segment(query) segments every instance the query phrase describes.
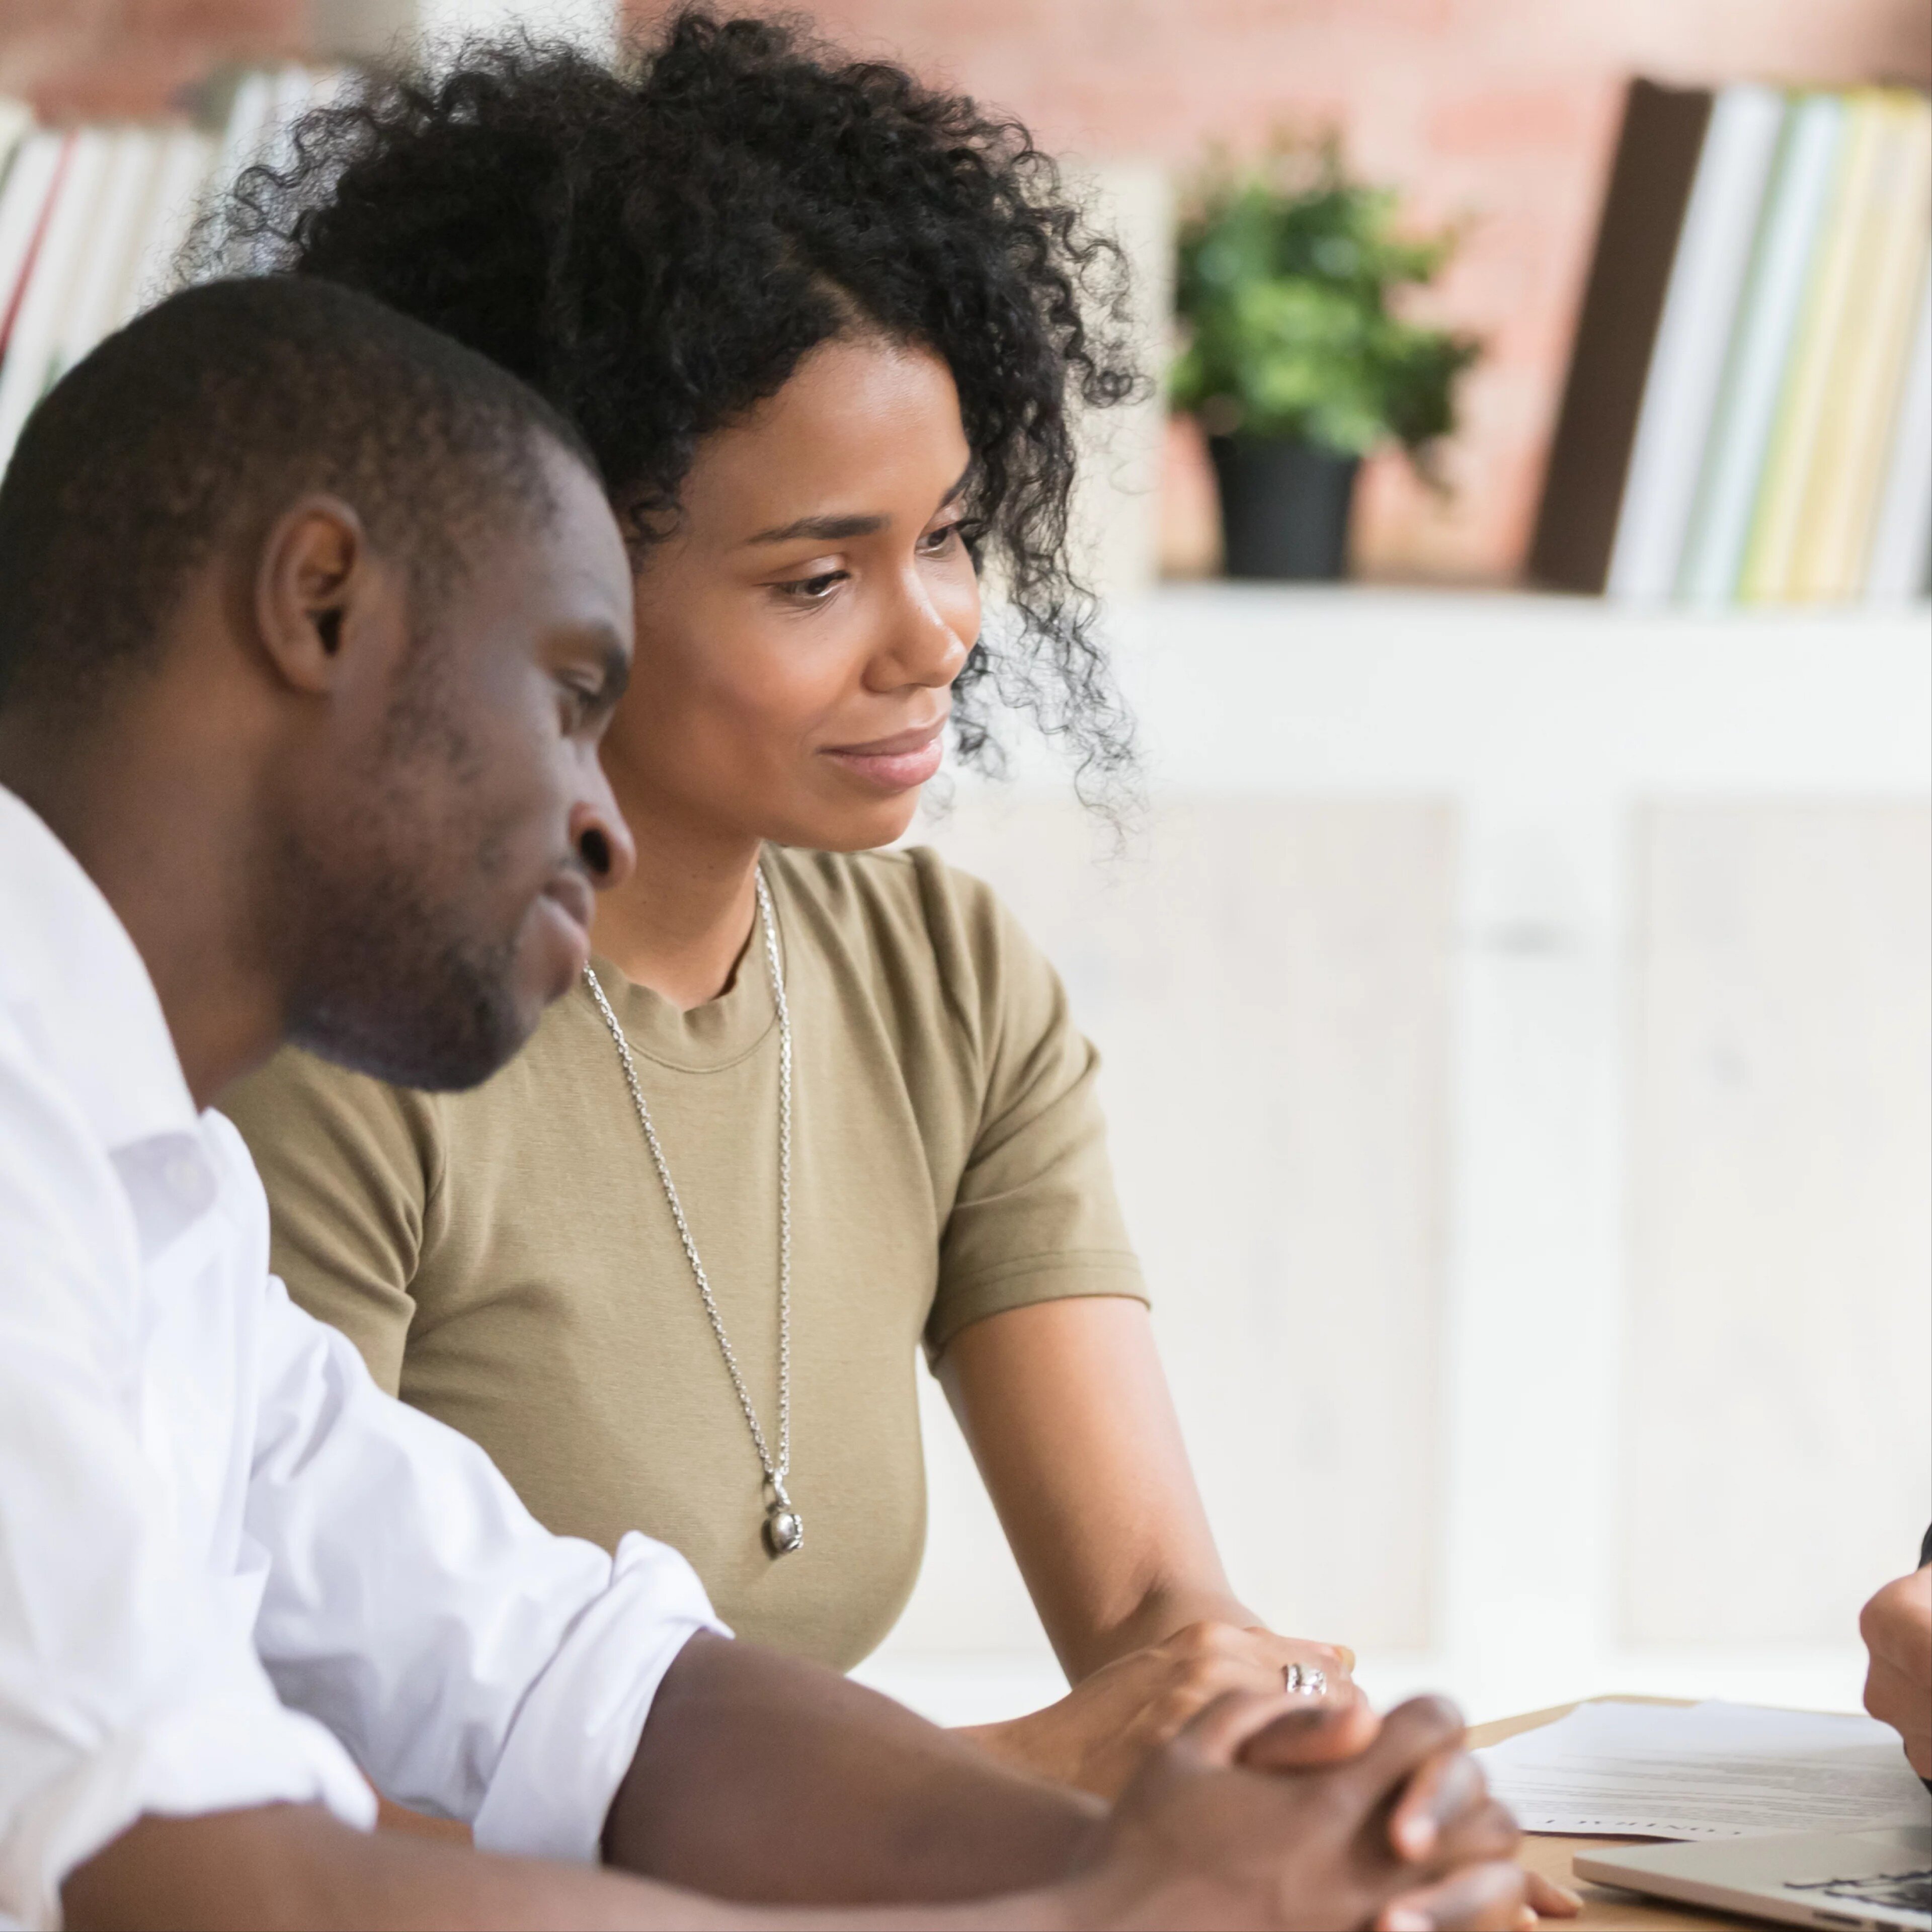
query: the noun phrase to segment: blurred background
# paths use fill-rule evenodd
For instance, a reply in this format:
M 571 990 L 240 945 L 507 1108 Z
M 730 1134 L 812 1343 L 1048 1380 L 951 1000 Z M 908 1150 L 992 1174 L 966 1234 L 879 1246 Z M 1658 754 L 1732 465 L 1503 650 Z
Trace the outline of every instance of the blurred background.
M 1484 1717 L 1616 1689 L 1854 1708 L 1858 1604 L 1910 1562 L 1932 1509 L 1932 626 L 1924 594 L 1932 488 L 1932 371 L 1925 287 L 1932 3 L 1921 0 L 824 0 L 823 28 L 1018 112 L 1077 170 L 1134 259 L 1146 355 L 1174 380 L 1124 420 L 1095 426 L 1082 527 L 1148 752 L 1148 798 L 1123 842 L 1083 813 L 1044 746 L 998 789 L 962 784 L 918 832 L 998 885 L 1060 965 L 1099 1045 L 1123 1189 L 1196 1460 L 1237 1588 L 1279 1628 L 1352 1642 L 1377 1694 L 1440 1684 Z M 0 0 L 0 431 L 158 272 L 172 216 L 110 245 L 115 178 L 166 157 L 190 185 L 231 168 L 345 59 L 380 55 L 398 37 L 524 24 L 613 42 L 623 22 L 598 0 Z M 964 1453 L 937 1398 L 928 1402 L 932 1526 L 926 1571 L 902 1626 L 861 1674 L 944 1719 L 1002 1716 L 1055 1695 L 1060 1679 Z M 101 197 L 84 214 L 25 215 L 28 168 L 68 182 L 91 153 Z M 1778 248 L 1801 230 L 1808 254 L 1778 286 Z

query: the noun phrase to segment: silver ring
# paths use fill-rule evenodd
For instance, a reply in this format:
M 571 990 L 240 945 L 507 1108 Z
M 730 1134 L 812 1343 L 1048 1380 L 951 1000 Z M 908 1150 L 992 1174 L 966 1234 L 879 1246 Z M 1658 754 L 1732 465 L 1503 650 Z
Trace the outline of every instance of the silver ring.
M 1304 1666 L 1298 1662 L 1284 1666 L 1284 1684 L 1288 1693 L 1313 1697 L 1324 1694 L 1327 1687 L 1325 1673 L 1318 1667 Z

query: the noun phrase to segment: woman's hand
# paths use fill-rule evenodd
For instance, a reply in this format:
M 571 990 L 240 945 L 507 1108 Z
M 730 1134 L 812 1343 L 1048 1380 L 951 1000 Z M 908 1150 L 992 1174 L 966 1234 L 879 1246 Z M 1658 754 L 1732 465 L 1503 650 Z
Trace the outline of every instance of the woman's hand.
M 1280 1692 L 1288 1664 L 1321 1670 L 1333 1692 L 1351 1688 L 1353 1654 L 1345 1647 L 1280 1637 L 1264 1629 L 1202 1621 L 1186 1626 L 1159 1642 L 1131 1652 L 1094 1672 L 1058 1702 L 1018 1719 L 968 1729 L 964 1733 L 1005 1763 L 1113 1798 L 1154 1750 L 1168 1742 L 1191 1719 L 1220 1696 L 1234 1691 L 1267 1695 Z

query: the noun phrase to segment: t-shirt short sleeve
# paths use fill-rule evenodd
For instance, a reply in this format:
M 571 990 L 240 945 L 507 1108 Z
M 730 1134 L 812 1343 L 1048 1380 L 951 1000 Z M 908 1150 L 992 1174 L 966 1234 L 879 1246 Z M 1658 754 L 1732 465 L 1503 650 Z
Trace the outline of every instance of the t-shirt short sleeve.
M 414 1302 L 410 1290 L 423 1248 L 438 1163 L 432 1097 L 400 1090 L 289 1048 L 223 1094 L 217 1105 L 243 1135 L 272 1204 L 272 1266 L 299 1306 L 343 1332 L 358 1348 L 377 1384 L 392 1396 L 398 1392 Z
M 977 1122 L 941 1240 L 938 1285 L 924 1341 L 935 1358 L 964 1326 L 1013 1308 L 1082 1295 L 1148 1298 L 1118 1202 L 1096 1090 L 1100 1055 L 1073 1024 L 1065 990 L 1051 964 L 989 888 L 919 852 L 927 914 L 956 1016 L 972 1042 L 980 1086 Z

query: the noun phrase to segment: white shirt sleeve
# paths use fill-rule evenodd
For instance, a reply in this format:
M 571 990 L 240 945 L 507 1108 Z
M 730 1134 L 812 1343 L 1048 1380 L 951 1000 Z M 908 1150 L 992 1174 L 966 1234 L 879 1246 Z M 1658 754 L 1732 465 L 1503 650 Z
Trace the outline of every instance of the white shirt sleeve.
M 632 1533 L 612 1556 L 587 1541 L 554 1535 L 536 1522 L 483 1451 L 465 1436 L 380 1392 L 352 1344 L 290 1304 L 280 1282 L 271 1280 L 262 1330 L 257 1439 L 245 1519 L 248 1535 L 266 1554 L 266 1580 L 255 1634 L 262 1660 L 286 1702 L 325 1723 L 385 1792 L 404 1803 L 470 1821 L 487 1849 L 575 1860 L 595 1859 L 608 1808 L 631 1762 L 658 1684 L 684 1644 L 700 1628 L 723 1633 L 694 1571 L 670 1548 Z M 232 1127 L 218 1121 L 239 1161 L 248 1159 Z
M 212 1575 L 185 1557 L 170 1479 L 143 1442 L 137 1233 L 111 1166 L 69 1102 L 0 1024 L 0 1918 L 37 1927 L 59 1924 L 61 1880 L 145 1813 L 196 1814 L 282 1801 L 322 1803 L 352 1825 L 373 1822 L 374 1798 L 350 1758 L 324 1726 L 280 1702 L 248 1636 L 252 1582 Z

